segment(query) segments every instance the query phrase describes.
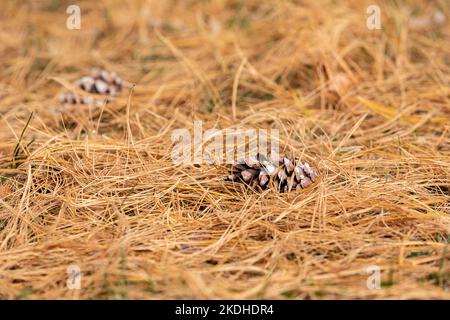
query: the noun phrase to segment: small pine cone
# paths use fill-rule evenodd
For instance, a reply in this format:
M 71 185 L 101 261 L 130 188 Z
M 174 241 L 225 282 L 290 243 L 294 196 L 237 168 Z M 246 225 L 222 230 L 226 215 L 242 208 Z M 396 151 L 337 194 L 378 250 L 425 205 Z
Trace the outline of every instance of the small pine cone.
M 91 76 L 84 77 L 78 81 L 80 81 L 79 87 L 87 92 L 101 94 L 117 95 L 121 91 L 123 86 L 123 82 L 121 78 L 114 72 L 109 72 L 105 70 L 94 68 L 91 72 Z
M 76 95 L 72 92 L 66 92 L 59 95 L 59 101 L 63 104 L 77 104 L 78 102 L 78 96 Z
M 257 154 L 255 157 L 243 159 L 231 166 L 230 175 L 225 179 L 228 181 L 241 182 L 254 188 L 260 190 L 265 190 L 273 186 L 280 192 L 289 192 L 293 190 L 297 190 L 306 189 L 318 181 L 319 176 L 316 170 L 307 163 L 302 163 L 298 158 L 290 159 L 286 157 L 280 159 L 278 164 L 271 162 L 261 154 Z
M 101 105 L 102 101 L 92 98 L 94 97 L 86 96 L 80 96 L 75 93 L 71 92 L 64 92 L 66 93 L 62 93 L 59 97 L 59 101 L 63 104 L 84 104 L 88 105 L 92 104 Z

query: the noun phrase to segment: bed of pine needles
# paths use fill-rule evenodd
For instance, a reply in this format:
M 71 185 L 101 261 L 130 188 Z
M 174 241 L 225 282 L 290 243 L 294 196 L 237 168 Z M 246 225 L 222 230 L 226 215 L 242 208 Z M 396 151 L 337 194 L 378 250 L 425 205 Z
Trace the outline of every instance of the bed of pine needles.
M 381 8 L 382 30 L 369 30 L 366 26 L 366 8 L 375 1 L 262 1 L 258 0 L 166 1 L 76 1 L 81 8 L 81 30 L 66 29 L 68 0 L 8 1 L 0 3 L 0 299 L 262 299 L 449 299 L 450 155 L 450 7 L 447 1 L 377 1 Z M 306 192 L 277 193 L 273 190 L 257 192 L 222 181 L 227 172 L 223 166 L 175 166 L 171 159 L 171 132 L 177 128 L 193 129 L 193 120 L 203 120 L 203 128 L 279 128 L 282 153 L 297 152 L 317 165 L 323 180 Z M 137 84 L 122 91 L 119 97 L 100 106 L 74 105 L 61 112 L 57 94 L 71 88 L 72 82 L 89 72 L 94 66 L 117 72 L 128 84 Z M 67 268 L 73 264 L 81 267 L 81 289 L 71 291 L 67 286 Z M 381 269 L 381 289 L 367 289 L 370 265 Z

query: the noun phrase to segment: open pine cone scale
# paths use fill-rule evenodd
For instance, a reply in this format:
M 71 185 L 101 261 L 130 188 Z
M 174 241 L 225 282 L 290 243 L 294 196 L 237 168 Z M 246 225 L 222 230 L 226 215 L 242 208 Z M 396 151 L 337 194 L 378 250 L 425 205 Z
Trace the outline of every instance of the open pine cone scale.
M 293 190 L 302 190 L 310 187 L 319 181 L 319 176 L 316 170 L 307 163 L 303 163 L 297 158 L 291 159 L 284 157 L 280 159 L 278 163 L 270 162 L 264 155 L 258 154 L 256 156 L 244 159 L 239 161 L 231 167 L 230 174 L 227 178 L 228 181 L 241 182 L 254 188 L 254 189 L 265 190 L 273 186 L 280 192 L 290 192 Z

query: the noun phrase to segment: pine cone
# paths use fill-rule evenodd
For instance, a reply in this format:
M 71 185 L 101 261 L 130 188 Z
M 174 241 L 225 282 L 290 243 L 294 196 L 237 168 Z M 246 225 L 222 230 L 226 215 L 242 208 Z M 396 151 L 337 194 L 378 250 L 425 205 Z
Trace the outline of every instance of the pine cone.
M 123 84 L 122 79 L 114 72 L 110 72 L 94 68 L 91 71 L 91 76 L 85 76 L 75 82 L 76 85 L 82 90 L 92 94 L 100 94 L 114 96 L 118 94 L 122 90 Z M 84 97 L 72 92 L 66 92 L 61 94 L 59 98 L 60 102 L 64 104 L 88 104 L 94 103 L 102 105 L 102 101 L 89 97 Z
M 280 159 L 278 164 L 271 162 L 261 154 L 257 154 L 255 157 L 243 159 L 239 161 L 231 167 L 230 174 L 225 180 L 230 181 L 241 182 L 254 188 L 260 190 L 265 190 L 273 186 L 280 192 L 289 192 L 293 190 L 297 190 L 306 189 L 318 181 L 319 176 L 316 170 L 307 163 L 302 163 L 298 158 L 290 159 L 286 157 Z
M 81 96 L 77 95 L 76 93 L 70 92 L 64 92 L 66 93 L 62 93 L 59 97 L 59 101 L 64 104 L 91 104 L 98 101 L 91 97 Z
M 121 78 L 114 72 L 109 72 L 105 70 L 100 70 L 96 68 L 91 70 L 91 76 L 85 76 L 75 82 L 81 89 L 87 92 L 95 94 L 102 94 L 117 95 L 122 89 L 123 83 Z

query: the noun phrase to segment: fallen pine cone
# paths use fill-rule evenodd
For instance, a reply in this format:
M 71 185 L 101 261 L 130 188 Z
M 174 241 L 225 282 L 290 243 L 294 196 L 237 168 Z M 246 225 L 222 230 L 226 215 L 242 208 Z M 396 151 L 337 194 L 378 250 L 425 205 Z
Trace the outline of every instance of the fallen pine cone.
M 302 163 L 298 158 L 290 159 L 286 157 L 281 158 L 278 164 L 270 161 L 264 156 L 258 153 L 255 157 L 243 159 L 239 161 L 231 167 L 230 174 L 226 179 L 228 181 L 240 182 L 259 190 L 265 190 L 273 186 L 280 192 L 289 192 L 293 190 L 298 190 L 305 189 L 311 186 L 320 179 L 316 170 L 307 163 Z
M 95 94 L 102 94 L 117 95 L 122 89 L 123 83 L 121 78 L 114 72 L 109 72 L 105 70 L 100 70 L 96 68 L 91 70 L 91 76 L 85 76 L 75 82 L 81 89 L 87 92 Z
M 61 103 L 66 104 L 90 104 L 96 102 L 95 98 L 84 96 L 80 96 L 75 93 L 71 92 L 65 92 L 60 95 L 59 99 Z
M 115 72 L 111 72 L 101 69 L 93 68 L 90 76 L 85 76 L 75 82 L 75 84 L 83 91 L 93 94 L 98 94 L 114 96 L 120 93 L 123 87 L 123 81 Z M 102 101 L 89 97 L 84 97 L 72 92 L 66 92 L 61 94 L 59 98 L 60 102 L 64 104 L 90 104 L 94 103 L 98 104 L 102 104 Z

